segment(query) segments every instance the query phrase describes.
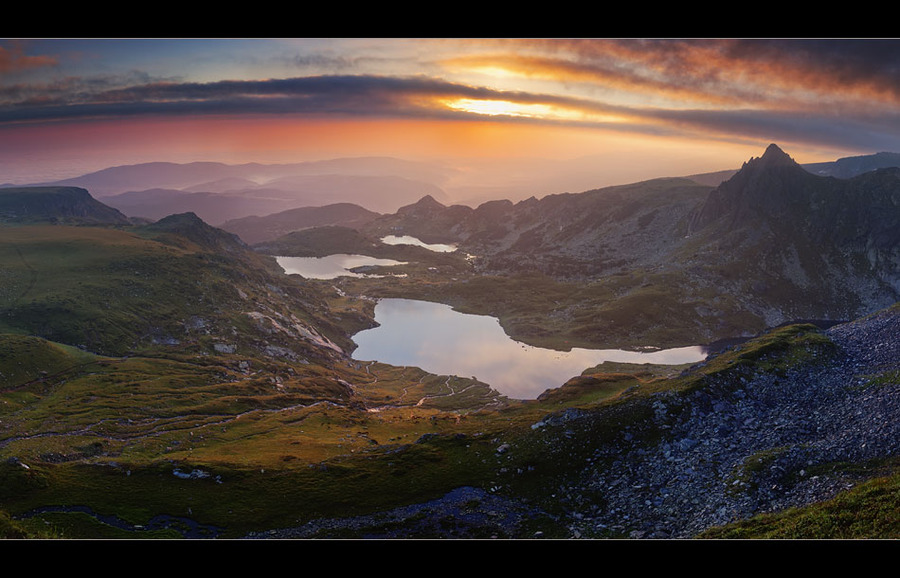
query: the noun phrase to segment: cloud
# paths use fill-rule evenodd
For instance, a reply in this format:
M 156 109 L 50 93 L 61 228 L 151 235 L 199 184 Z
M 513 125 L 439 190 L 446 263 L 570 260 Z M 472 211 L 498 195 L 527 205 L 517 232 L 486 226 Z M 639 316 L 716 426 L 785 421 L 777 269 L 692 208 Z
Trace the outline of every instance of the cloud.
M 0 122 L 93 118 L 151 114 L 303 114 L 316 115 L 426 117 L 442 116 L 449 117 L 456 114 L 440 103 L 453 98 L 511 100 L 528 103 L 547 102 L 568 103 L 572 106 L 580 106 L 577 100 L 518 92 L 499 91 L 481 87 L 473 87 L 421 76 L 404 78 L 366 75 L 353 76 L 321 76 L 253 81 L 222 81 L 207 83 L 159 82 L 107 89 L 106 85 L 96 85 L 97 90 L 88 90 L 85 83 L 77 83 L 80 90 L 73 90 L 74 81 L 68 88 L 60 85 L 35 88 L 15 87 L 0 93 L 8 104 L 0 108 Z M 11 102 L 17 96 L 22 98 L 17 102 Z
M 24 43 L 13 41 L 7 47 L 0 44 L 0 74 L 7 74 L 31 69 L 48 67 L 56 65 L 58 61 L 55 57 L 49 56 L 29 56 L 25 54 Z
M 677 107 L 680 103 L 778 108 L 807 106 L 820 101 L 833 102 L 876 103 L 890 108 L 900 103 L 900 69 L 896 66 L 900 53 L 900 42 L 893 40 L 810 40 L 652 39 L 648 40 L 626 39 L 528 40 L 487 43 L 491 51 L 447 58 L 444 63 L 447 67 L 500 70 L 522 77 L 578 85 L 607 93 L 633 94 Z

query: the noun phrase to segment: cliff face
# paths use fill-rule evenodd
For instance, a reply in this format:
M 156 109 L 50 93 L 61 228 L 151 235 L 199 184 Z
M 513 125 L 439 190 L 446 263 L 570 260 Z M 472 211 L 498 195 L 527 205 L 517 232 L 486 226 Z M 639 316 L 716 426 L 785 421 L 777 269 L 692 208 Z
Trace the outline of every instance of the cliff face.
M 120 212 L 96 200 L 84 189 L 76 187 L 22 187 L 16 188 L 0 189 L 0 222 L 19 223 L 88 224 L 129 224 L 128 218 Z

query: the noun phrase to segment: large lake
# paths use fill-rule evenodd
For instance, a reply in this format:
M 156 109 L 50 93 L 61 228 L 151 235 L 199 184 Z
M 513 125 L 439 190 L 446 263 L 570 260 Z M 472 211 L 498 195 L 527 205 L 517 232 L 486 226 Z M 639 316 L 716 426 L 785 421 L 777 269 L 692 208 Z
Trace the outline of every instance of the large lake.
M 406 299 L 382 299 L 375 306 L 375 319 L 381 326 L 357 333 L 352 339 L 358 346 L 352 357 L 360 361 L 377 361 L 398 366 L 415 366 L 434 374 L 474 377 L 512 399 L 534 399 L 547 389 L 559 387 L 572 377 L 579 375 L 586 369 L 606 361 L 637 363 L 677 364 L 692 363 L 706 359 L 705 349 L 699 346 L 641 352 L 621 350 L 592 350 L 574 348 L 568 353 L 526 345 L 510 339 L 495 317 L 459 313 L 446 305 Z

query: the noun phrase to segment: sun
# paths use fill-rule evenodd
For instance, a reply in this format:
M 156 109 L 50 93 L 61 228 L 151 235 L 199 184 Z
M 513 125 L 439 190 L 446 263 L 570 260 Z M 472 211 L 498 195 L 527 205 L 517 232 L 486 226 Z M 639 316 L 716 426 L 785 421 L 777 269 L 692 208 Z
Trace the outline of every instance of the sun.
M 545 118 L 553 115 L 553 108 L 544 104 L 526 104 L 503 100 L 469 99 L 459 99 L 444 102 L 451 109 L 465 112 L 489 116 L 506 116 L 540 118 Z

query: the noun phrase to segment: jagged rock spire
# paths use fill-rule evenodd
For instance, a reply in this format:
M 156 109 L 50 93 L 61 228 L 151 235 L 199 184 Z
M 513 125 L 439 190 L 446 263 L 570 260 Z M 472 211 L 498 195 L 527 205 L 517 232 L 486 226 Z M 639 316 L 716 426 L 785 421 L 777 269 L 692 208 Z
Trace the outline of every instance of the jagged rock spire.
M 753 158 L 746 162 L 736 174 L 712 191 L 706 201 L 693 216 L 689 227 L 692 233 L 725 216 L 730 215 L 730 227 L 736 226 L 741 222 L 761 212 L 772 214 L 781 212 L 785 206 L 803 187 L 802 182 L 807 178 L 817 178 L 807 172 L 777 145 L 773 143 L 769 145 L 762 156 Z
M 795 165 L 799 166 L 794 160 L 779 147 L 772 142 L 761 157 L 752 159 L 744 165 L 745 168 L 752 165 L 764 167 L 783 166 L 791 166 Z

